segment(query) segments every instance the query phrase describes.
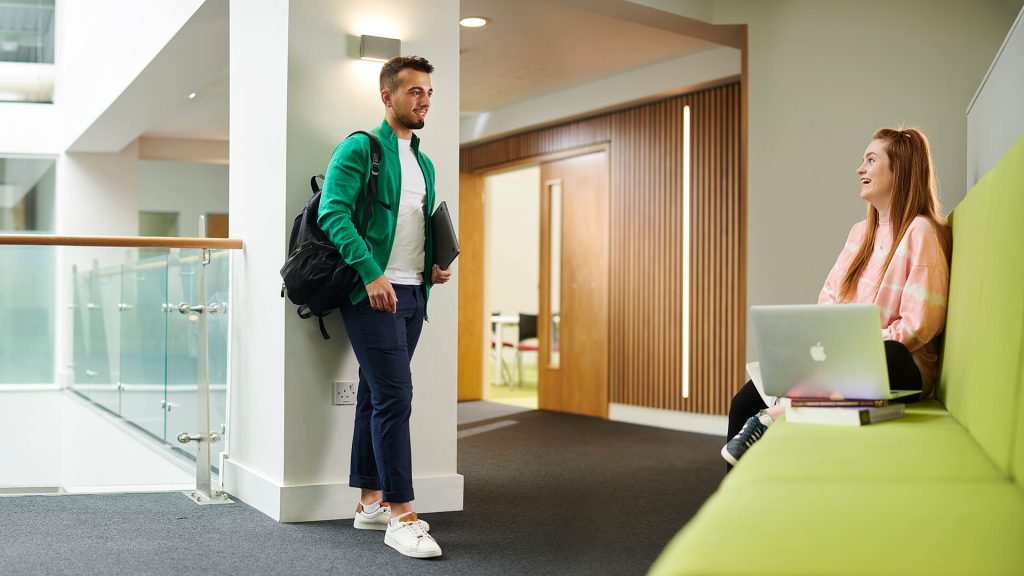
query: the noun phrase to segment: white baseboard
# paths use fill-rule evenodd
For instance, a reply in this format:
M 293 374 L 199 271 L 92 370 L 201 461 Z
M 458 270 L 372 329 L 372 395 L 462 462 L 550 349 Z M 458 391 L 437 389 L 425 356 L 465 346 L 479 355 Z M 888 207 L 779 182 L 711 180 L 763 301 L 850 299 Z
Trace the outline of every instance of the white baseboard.
M 242 501 L 277 521 L 281 521 L 280 501 L 281 502 L 280 486 L 273 481 L 250 469 L 234 460 L 224 459 L 222 468 L 223 490 L 229 495 Z
M 279 522 L 296 522 L 347 519 L 353 517 L 360 492 L 344 483 L 282 486 L 228 458 L 225 462 L 225 492 L 253 507 Z M 415 507 L 417 512 L 427 513 L 432 512 L 458 511 L 463 509 L 464 479 L 461 474 L 442 476 L 415 477 L 414 482 L 416 494 Z
M 689 432 L 720 436 L 726 436 L 728 428 L 728 420 L 727 416 L 700 414 L 642 407 L 622 404 L 609 403 L 609 420 L 649 426 Z
M 115 494 L 138 493 L 175 492 L 183 492 L 195 489 L 195 483 L 185 484 L 177 484 L 128 485 L 121 486 L 113 485 L 91 486 L 75 486 L 62 489 L 62 492 L 66 494 Z

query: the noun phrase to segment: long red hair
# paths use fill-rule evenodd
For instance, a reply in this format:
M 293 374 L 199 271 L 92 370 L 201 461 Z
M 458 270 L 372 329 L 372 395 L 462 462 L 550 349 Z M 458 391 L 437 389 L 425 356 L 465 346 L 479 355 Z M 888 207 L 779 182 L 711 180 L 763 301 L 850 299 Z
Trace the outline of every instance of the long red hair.
M 876 283 L 880 282 L 900 243 L 914 218 L 924 216 L 932 223 L 948 262 L 951 256 L 952 236 L 941 210 L 932 164 L 930 146 L 924 134 L 915 128 L 899 129 L 883 128 L 874 132 L 873 139 L 885 141 L 885 150 L 893 176 L 893 186 L 889 208 L 889 220 L 892 237 L 890 248 L 880 275 Z M 869 203 L 867 210 L 867 231 L 865 239 L 851 263 L 842 281 L 838 301 L 843 302 L 851 301 L 855 297 L 859 280 L 872 254 L 879 221 L 878 210 Z

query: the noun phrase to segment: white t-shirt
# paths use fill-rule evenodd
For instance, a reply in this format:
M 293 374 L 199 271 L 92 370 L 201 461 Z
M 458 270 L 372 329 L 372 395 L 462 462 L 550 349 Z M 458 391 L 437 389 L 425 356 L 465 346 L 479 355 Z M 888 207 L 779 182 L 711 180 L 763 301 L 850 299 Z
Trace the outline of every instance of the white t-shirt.
M 423 285 L 423 271 L 425 256 L 425 224 L 424 207 L 426 196 L 426 186 L 423 174 L 411 145 L 411 140 L 397 139 L 402 172 L 401 177 L 401 193 L 395 239 L 385 273 L 386 278 L 393 284 L 408 285 Z

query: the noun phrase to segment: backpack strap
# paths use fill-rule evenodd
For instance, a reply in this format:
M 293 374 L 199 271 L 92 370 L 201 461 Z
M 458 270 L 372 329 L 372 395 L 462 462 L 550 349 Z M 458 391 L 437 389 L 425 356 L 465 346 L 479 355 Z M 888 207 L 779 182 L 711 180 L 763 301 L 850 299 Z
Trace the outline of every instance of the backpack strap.
M 307 319 L 314 315 L 308 305 L 301 305 L 297 307 L 297 313 L 300 318 Z M 331 339 L 325 327 L 323 319 L 324 315 L 318 316 L 319 328 L 322 335 L 323 339 Z
M 371 165 L 361 224 L 358 230 L 360 236 L 365 236 L 369 221 L 369 216 L 372 210 L 372 204 L 376 199 L 378 195 L 378 177 L 380 170 L 382 154 L 380 143 L 374 135 L 366 131 L 354 131 L 349 137 L 359 134 L 365 135 L 368 139 L 370 146 Z
M 356 134 L 362 134 L 367 137 L 370 145 L 370 155 L 371 163 L 366 194 L 364 200 L 363 214 L 358 232 L 360 236 L 365 237 L 369 221 L 369 217 L 378 194 L 378 178 L 380 171 L 382 153 L 379 141 L 373 134 L 365 131 L 356 131 L 349 135 L 350 138 Z M 297 306 L 297 313 L 300 318 L 307 319 L 314 315 L 308 305 Z M 325 177 L 321 174 L 311 177 L 310 185 L 314 195 L 322 190 L 317 181 L 318 177 L 322 181 Z M 319 329 L 324 340 L 330 339 L 321 314 L 318 318 Z M 282 285 L 282 298 L 284 295 L 284 285 Z

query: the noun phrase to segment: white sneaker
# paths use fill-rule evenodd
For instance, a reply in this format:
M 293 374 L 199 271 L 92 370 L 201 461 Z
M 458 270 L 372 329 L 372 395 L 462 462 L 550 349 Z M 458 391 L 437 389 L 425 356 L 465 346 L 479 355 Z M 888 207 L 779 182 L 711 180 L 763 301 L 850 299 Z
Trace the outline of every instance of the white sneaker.
M 441 556 L 442 552 L 438 544 L 430 534 L 425 530 L 414 512 L 409 512 L 401 517 L 399 522 L 389 523 L 385 536 L 385 543 L 405 556 L 416 558 L 428 558 Z
M 391 507 L 384 502 L 375 512 L 369 513 L 364 512 L 363 506 L 360 502 L 356 509 L 353 525 L 355 529 L 374 530 L 386 530 L 391 517 Z M 429 532 L 430 528 L 429 524 L 423 520 L 417 520 L 425 532 Z

